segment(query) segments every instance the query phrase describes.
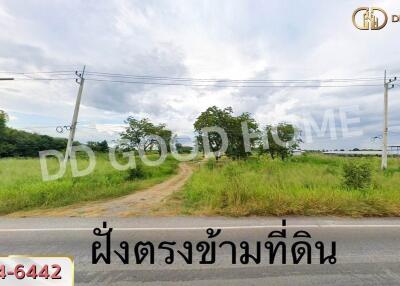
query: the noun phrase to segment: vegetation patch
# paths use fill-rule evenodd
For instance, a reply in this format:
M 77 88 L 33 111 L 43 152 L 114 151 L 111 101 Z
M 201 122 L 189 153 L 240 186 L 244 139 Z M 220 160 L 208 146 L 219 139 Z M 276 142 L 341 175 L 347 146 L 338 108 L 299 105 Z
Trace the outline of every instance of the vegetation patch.
M 273 160 L 266 156 L 252 157 L 243 161 L 235 161 L 227 160 L 219 167 L 210 168 L 210 163 L 205 164 L 190 180 L 182 193 L 183 213 L 196 214 L 238 216 L 258 215 L 262 216 L 273 215 L 328 215 L 351 216 L 400 216 L 400 173 L 394 170 L 400 170 L 400 161 L 396 159 L 390 159 L 391 169 L 385 172 L 380 171 L 379 158 L 348 158 L 318 155 L 305 155 L 297 157 L 293 157 L 287 161 Z
M 58 207 L 76 203 L 116 197 L 131 193 L 136 190 L 151 186 L 161 182 L 177 171 L 178 162 L 169 155 L 162 165 L 155 167 L 146 166 L 141 164 L 137 161 L 140 172 L 143 176 L 137 176 L 133 179 L 131 171 L 119 171 L 113 168 L 109 162 L 107 154 L 98 153 L 96 156 L 96 168 L 91 174 L 83 177 L 72 177 L 69 169 L 66 174 L 62 179 L 46 182 L 42 181 L 39 159 L 0 159 L 0 214 L 6 214 L 17 211 L 38 208 L 47 208 Z M 55 172 L 59 168 L 57 159 L 48 159 L 49 169 L 50 172 Z M 78 158 L 78 165 L 82 170 L 88 166 L 88 160 L 83 156 Z M 159 155 L 149 155 L 149 159 L 156 160 Z M 118 158 L 121 163 L 127 158 Z
M 372 179 L 372 174 L 371 165 L 367 162 L 363 162 L 361 163 L 352 161 L 344 165 L 344 186 L 350 189 L 365 189 L 371 186 Z

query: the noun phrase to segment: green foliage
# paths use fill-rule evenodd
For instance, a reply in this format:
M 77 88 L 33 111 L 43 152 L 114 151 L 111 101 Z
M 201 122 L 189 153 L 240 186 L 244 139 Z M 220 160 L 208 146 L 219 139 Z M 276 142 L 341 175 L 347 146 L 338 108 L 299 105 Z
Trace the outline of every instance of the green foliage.
M 109 151 L 109 147 L 107 141 L 105 140 L 97 142 L 91 141 L 87 142 L 87 146 L 90 147 L 93 151 L 100 152 L 107 152 Z
M 179 142 L 175 144 L 176 150 L 179 154 L 188 154 L 192 152 L 193 148 L 194 147 L 188 146 L 184 146 L 181 142 L 180 144 Z
M 194 127 L 197 134 L 197 139 L 200 150 L 204 150 L 203 142 L 202 138 L 203 134 L 202 129 L 206 127 L 220 127 L 226 132 L 228 139 L 228 147 L 226 151 L 227 156 L 235 159 L 246 158 L 250 155 L 250 152 L 246 152 L 244 144 L 242 129 L 242 122 L 247 122 L 249 133 L 253 133 L 257 131 L 258 126 L 256 122 L 249 113 L 244 113 L 238 116 L 233 116 L 233 111 L 231 107 L 221 109 L 215 106 L 211 106 L 205 111 L 201 113 L 194 123 Z M 222 148 L 222 137 L 216 132 L 209 132 L 208 137 L 210 145 L 210 151 L 215 153 Z M 257 139 L 252 138 L 250 143 L 254 146 Z M 217 161 L 220 157 L 216 154 Z
M 377 168 L 372 170 L 372 183 L 370 188 L 362 189 L 355 189 L 350 192 L 343 188 L 342 180 L 343 166 L 352 161 L 362 165 L 366 160 L 373 166 L 380 166 L 379 158 L 348 158 L 319 155 L 307 155 L 292 158 L 286 162 L 278 160 L 271 160 L 264 156 L 244 161 L 236 161 L 228 160 L 216 171 L 205 166 L 195 173 L 186 185 L 182 195 L 184 212 L 189 214 L 238 216 L 257 215 L 265 216 L 276 215 L 309 215 L 316 216 L 320 215 L 373 216 L 400 216 L 400 172 L 394 173 L 388 177 Z M 397 170 L 400 166 L 400 160 L 391 158 L 388 164 Z
M 351 189 L 365 189 L 370 187 L 372 180 L 372 174 L 371 165 L 366 162 L 359 163 L 357 162 L 351 161 L 343 166 L 344 175 L 343 173 L 343 183 L 346 188 Z
M 131 180 L 141 179 L 145 178 L 147 174 L 145 172 L 142 164 L 138 164 L 137 163 L 136 168 L 133 168 L 129 169 L 128 174 L 128 179 Z
M 263 146 L 260 146 L 259 153 L 269 153 L 272 159 L 278 157 L 285 160 L 292 156 L 295 149 L 299 147 L 300 139 L 296 137 L 296 128 L 292 124 L 284 123 L 280 123 L 276 126 L 268 125 L 265 130 L 267 134 L 268 144 L 268 148 L 264 150 Z
M 0 110 L 0 157 L 38 157 L 39 151 L 55 149 L 53 150 L 64 150 L 67 144 L 67 140 L 62 138 L 55 138 L 45 135 L 41 135 L 18 130 L 10 128 L 6 126 L 7 118 L 7 114 L 3 111 Z
M 96 156 L 96 167 L 93 173 L 87 176 L 72 178 L 70 169 L 68 168 L 65 176 L 57 180 L 46 182 L 42 181 L 39 159 L 24 159 L 18 158 L 0 159 L 0 214 L 5 214 L 21 210 L 58 207 L 76 203 L 116 197 L 125 195 L 161 182 L 177 171 L 178 162 L 172 156 L 168 156 L 163 164 L 157 167 L 143 166 L 145 178 L 133 180 L 127 180 L 127 173 L 117 170 L 112 167 L 107 154 L 98 153 Z M 59 169 L 58 161 L 55 159 L 48 159 L 49 170 L 50 174 L 56 173 Z M 87 159 L 78 155 L 78 163 L 79 169 L 83 169 L 87 167 L 89 163 Z M 127 159 L 122 157 L 117 159 L 123 164 L 127 163 Z M 149 159 L 156 160 L 159 155 L 148 155 Z M 139 164 L 139 158 L 136 163 Z
M 170 151 L 170 147 L 169 145 L 172 136 L 172 132 L 166 128 L 166 124 L 162 124 L 156 125 L 146 118 L 139 120 L 129 116 L 125 122 L 129 124 L 129 127 L 125 131 L 121 133 L 121 139 L 127 139 L 130 143 L 128 147 L 135 150 L 138 150 L 142 138 L 144 143 L 143 145 L 144 151 L 154 150 L 154 147 L 158 147 L 159 152 L 161 152 L 160 148 L 157 141 L 148 137 L 152 135 L 156 135 L 161 137 L 165 142 L 167 146 L 167 150 Z
M 2 110 L 0 110 L 0 135 L 1 137 L 4 133 L 6 127 L 6 123 L 8 119 L 8 118 L 7 114 Z

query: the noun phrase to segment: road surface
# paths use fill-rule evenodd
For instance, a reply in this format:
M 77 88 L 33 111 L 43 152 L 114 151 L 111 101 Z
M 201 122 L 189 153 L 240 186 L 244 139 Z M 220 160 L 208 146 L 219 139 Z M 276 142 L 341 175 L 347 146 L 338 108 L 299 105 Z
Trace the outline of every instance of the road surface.
M 265 264 L 231 265 L 228 247 L 221 252 L 215 265 L 187 265 L 180 262 L 167 266 L 159 257 L 154 265 L 123 265 L 119 263 L 91 265 L 91 245 L 95 238 L 92 233 L 93 228 L 101 225 L 103 219 L 73 218 L 41 218 L 18 219 L 2 218 L 0 225 L 0 255 L 31 254 L 41 255 L 56 254 L 74 256 L 76 285 L 114 285 L 118 286 L 135 285 L 285 285 L 400 285 L 400 219 L 351 219 L 329 218 L 287 218 L 289 233 L 301 229 L 309 231 L 315 240 L 321 240 L 327 243 L 333 240 L 337 241 L 337 257 L 338 261 L 336 265 L 269 265 Z M 140 240 L 150 240 L 155 243 L 165 240 L 175 240 L 178 244 L 187 240 L 196 242 L 206 238 L 205 229 L 209 227 L 222 228 L 221 240 L 229 239 L 235 242 L 263 240 L 270 231 L 280 229 L 281 220 L 277 218 L 244 218 L 238 219 L 216 218 L 200 218 L 182 217 L 174 218 L 139 217 L 135 218 L 111 218 L 106 220 L 113 229 L 113 242 L 127 240 L 131 245 Z

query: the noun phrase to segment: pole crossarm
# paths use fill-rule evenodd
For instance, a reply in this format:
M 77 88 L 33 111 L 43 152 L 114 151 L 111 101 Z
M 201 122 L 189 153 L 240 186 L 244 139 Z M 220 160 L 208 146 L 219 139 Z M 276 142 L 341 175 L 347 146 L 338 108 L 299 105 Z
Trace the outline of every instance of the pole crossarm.
M 395 77 L 393 78 L 388 80 L 388 82 L 386 83 L 388 86 L 388 88 L 389 90 L 395 88 L 395 84 L 393 84 L 396 80 L 397 82 L 397 77 Z

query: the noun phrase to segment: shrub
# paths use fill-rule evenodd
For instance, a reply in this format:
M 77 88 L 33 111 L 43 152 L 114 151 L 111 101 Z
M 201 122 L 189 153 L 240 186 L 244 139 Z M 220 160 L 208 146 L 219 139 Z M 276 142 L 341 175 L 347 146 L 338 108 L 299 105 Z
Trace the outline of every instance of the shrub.
M 146 177 L 146 173 L 142 165 L 143 164 L 137 164 L 136 168 L 133 168 L 129 169 L 128 178 L 128 180 L 142 179 Z
M 367 163 L 357 163 L 352 161 L 344 165 L 343 169 L 344 173 L 343 183 L 346 188 L 351 189 L 365 189 L 371 186 L 372 178 L 371 180 L 372 173 L 371 166 Z

